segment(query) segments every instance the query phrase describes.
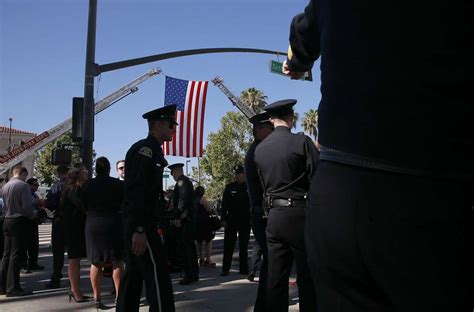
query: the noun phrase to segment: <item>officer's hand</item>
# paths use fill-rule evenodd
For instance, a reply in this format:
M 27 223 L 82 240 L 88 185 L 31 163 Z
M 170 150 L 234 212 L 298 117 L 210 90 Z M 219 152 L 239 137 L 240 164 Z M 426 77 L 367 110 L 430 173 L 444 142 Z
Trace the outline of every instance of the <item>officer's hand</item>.
M 139 256 L 143 255 L 146 250 L 147 244 L 147 237 L 145 233 L 134 232 L 132 238 L 132 251 L 135 255 Z
M 175 219 L 174 224 L 177 228 L 180 228 L 181 226 L 181 220 L 179 219 Z
M 291 79 L 300 79 L 304 74 L 304 72 L 301 72 L 291 71 L 288 66 L 286 59 L 283 64 L 282 71 L 282 73 L 286 75 L 291 77 Z
M 222 227 L 226 228 L 227 226 L 227 222 L 226 221 L 222 221 L 222 223 L 221 221 Z

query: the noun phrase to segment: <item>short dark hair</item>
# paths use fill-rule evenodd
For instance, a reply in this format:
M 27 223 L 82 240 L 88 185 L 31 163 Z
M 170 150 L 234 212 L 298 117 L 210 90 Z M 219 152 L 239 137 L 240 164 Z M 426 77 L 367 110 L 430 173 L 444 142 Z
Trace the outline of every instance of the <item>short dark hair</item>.
M 157 123 L 157 120 L 149 119 L 147 120 L 148 126 L 148 131 L 151 132 L 155 123 L 156 121 Z
M 69 171 L 69 167 L 65 165 L 59 165 L 56 169 L 56 173 L 59 175 L 63 175 L 63 176 L 67 175 L 68 171 Z
M 102 175 L 111 173 L 110 172 L 110 168 L 111 168 L 109 160 L 105 157 L 99 157 L 98 159 L 97 157 L 95 169 L 97 175 Z
M 118 160 L 116 163 L 116 169 L 119 163 L 124 162 L 125 164 L 125 160 Z
M 13 176 L 17 175 L 28 174 L 28 171 L 24 166 L 18 165 L 14 167 L 13 166 L 12 172 L 11 170 Z
M 200 186 L 198 186 L 197 188 L 196 186 L 195 192 L 195 196 L 198 197 L 202 197 L 204 195 L 205 191 L 204 187 Z
M 28 183 L 30 185 L 34 185 L 38 186 L 39 184 L 37 179 L 35 178 L 30 178 L 25 182 Z

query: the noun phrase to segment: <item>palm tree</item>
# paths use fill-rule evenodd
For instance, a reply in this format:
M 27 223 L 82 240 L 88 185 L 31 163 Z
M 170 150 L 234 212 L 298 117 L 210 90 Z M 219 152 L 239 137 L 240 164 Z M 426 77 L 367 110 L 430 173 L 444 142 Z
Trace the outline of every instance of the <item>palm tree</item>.
M 265 96 L 263 92 L 252 87 L 248 89 L 241 92 L 240 99 L 244 102 L 256 113 L 257 113 L 261 112 L 263 108 L 266 104 L 267 96 Z
M 304 115 L 301 122 L 301 126 L 302 126 L 305 132 L 309 133 L 310 136 L 314 136 L 317 134 L 318 122 L 318 110 L 312 109 L 311 108 L 308 112 L 304 113 Z

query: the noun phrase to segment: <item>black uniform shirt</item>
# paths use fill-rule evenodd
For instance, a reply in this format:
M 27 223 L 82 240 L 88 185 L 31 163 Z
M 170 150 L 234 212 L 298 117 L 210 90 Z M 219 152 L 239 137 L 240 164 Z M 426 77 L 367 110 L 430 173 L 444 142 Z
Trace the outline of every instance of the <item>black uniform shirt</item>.
M 241 221 L 250 221 L 250 202 L 246 183 L 233 182 L 228 184 L 227 184 L 224 190 L 222 201 L 221 214 L 221 220 L 226 222 Z
M 332 150 L 348 153 L 339 157 L 338 161 L 359 165 L 404 172 L 401 168 L 424 170 L 437 174 L 450 173 L 473 173 L 474 95 L 472 91 L 474 62 L 474 22 L 472 1 L 412 1 L 404 8 L 397 1 L 323 0 L 311 0 L 304 13 L 294 17 L 291 27 L 290 40 L 293 56 L 288 64 L 291 70 L 305 71 L 311 68 L 315 60 L 321 55 L 321 101 L 319 107 L 319 143 Z M 326 151 L 321 151 L 321 157 L 326 159 Z
M 262 208 L 263 194 L 263 188 L 260 181 L 258 174 L 257 167 L 254 159 L 255 153 L 256 148 L 260 142 L 259 140 L 255 139 L 251 145 L 246 155 L 244 164 L 245 170 L 246 181 L 248 188 L 249 195 L 252 208 L 255 212 L 263 212 Z M 255 211 L 256 208 L 259 211 Z
M 176 182 L 175 187 L 173 193 L 173 204 L 175 209 L 177 209 L 179 215 L 186 219 L 191 220 L 195 220 L 196 209 L 194 207 L 195 202 L 194 199 L 194 189 L 192 183 L 188 177 L 181 175 Z
M 163 187 L 162 182 L 164 169 L 168 163 L 164 157 L 160 144 L 153 136 L 149 135 L 146 139 L 141 140 L 135 143 L 128 151 L 126 155 L 125 164 L 127 171 L 125 178 L 125 195 L 124 210 L 127 228 L 133 231 L 138 226 L 142 226 L 151 228 L 155 226 L 163 212 Z
M 289 128 L 282 126 L 278 126 L 268 137 L 257 146 L 255 154 L 255 159 L 264 188 L 266 193 L 274 198 L 287 199 L 299 199 L 304 198 L 308 191 L 311 179 L 315 171 L 318 161 L 318 152 L 312 140 L 307 135 L 295 134 L 291 133 Z

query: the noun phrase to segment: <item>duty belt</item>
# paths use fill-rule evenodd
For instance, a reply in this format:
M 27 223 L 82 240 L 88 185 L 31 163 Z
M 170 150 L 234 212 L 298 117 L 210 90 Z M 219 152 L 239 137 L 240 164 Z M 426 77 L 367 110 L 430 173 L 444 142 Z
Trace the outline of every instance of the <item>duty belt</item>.
M 277 207 L 304 207 L 306 204 L 306 199 L 294 199 L 288 198 L 290 199 L 272 199 L 270 203 L 270 208 Z

